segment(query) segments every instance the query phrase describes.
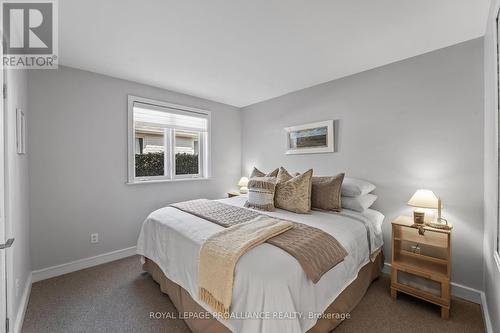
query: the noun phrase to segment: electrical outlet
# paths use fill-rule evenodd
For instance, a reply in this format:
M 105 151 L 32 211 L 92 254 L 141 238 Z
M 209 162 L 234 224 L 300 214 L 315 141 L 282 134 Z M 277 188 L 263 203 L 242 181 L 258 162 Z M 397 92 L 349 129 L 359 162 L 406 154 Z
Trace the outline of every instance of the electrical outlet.
M 98 243 L 99 241 L 99 234 L 97 233 L 92 233 L 90 236 L 90 242 L 93 243 Z

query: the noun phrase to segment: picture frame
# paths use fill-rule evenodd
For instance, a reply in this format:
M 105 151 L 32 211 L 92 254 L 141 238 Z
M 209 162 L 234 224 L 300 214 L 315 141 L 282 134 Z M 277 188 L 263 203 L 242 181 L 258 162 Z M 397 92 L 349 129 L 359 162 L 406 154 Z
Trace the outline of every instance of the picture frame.
M 16 146 L 17 154 L 21 155 L 26 154 L 26 118 L 24 112 L 19 108 L 17 109 L 16 110 Z
M 294 126 L 285 128 L 286 136 L 287 149 L 285 154 L 289 155 L 294 154 L 330 153 L 334 152 L 334 120 L 323 121 Z

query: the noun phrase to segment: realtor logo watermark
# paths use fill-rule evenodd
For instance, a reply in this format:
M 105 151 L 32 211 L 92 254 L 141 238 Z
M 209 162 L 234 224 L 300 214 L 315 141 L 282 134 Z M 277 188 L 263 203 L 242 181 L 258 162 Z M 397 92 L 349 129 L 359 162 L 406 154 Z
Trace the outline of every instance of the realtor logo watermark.
M 3 55 L 2 64 L 5 68 L 12 69 L 29 69 L 33 68 L 42 69 L 55 69 L 58 65 L 58 31 L 57 0 L 37 0 L 25 1 L 1 0 L 3 39 Z

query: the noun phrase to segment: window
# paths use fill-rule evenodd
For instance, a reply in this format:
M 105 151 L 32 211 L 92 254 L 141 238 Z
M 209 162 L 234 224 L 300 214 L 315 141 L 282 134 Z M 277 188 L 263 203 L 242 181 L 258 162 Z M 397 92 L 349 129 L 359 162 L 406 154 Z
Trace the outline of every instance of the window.
M 129 148 L 128 157 L 129 183 L 134 183 L 182 179 L 205 178 L 209 177 L 209 137 L 210 113 L 211 112 L 133 96 L 129 96 L 128 110 L 129 122 Z

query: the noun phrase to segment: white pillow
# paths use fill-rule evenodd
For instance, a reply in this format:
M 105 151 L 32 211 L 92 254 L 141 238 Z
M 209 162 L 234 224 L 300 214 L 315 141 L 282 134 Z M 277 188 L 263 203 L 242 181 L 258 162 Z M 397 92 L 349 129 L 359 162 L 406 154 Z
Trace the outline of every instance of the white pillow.
M 352 210 L 363 213 L 364 211 L 373 205 L 377 198 L 377 196 L 373 194 L 367 194 L 355 197 L 350 197 L 342 196 L 341 199 L 342 208 L 344 208 Z
M 355 197 L 367 194 L 373 191 L 377 187 L 371 183 L 364 180 L 349 177 L 345 177 L 342 186 L 342 196 L 349 197 Z

